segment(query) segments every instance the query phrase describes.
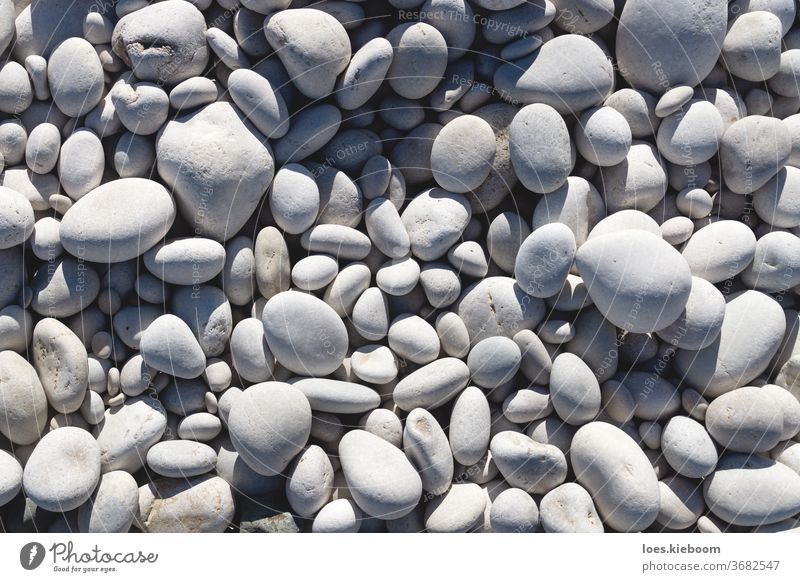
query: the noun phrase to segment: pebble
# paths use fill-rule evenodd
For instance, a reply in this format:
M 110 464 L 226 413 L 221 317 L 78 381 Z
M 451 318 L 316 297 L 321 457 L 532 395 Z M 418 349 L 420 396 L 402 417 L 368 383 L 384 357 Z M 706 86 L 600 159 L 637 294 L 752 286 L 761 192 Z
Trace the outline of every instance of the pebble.
M 644 231 L 633 230 L 592 238 L 580 247 L 576 256 L 576 263 L 581 276 L 585 282 L 590 296 L 602 314 L 618 327 L 634 333 L 646 333 L 659 330 L 673 323 L 680 315 L 687 303 L 691 288 L 691 276 L 689 266 L 677 251 L 662 239 Z
M 774 227 L 793 228 L 800 225 L 800 169 L 791 166 L 787 166 L 781 170 L 763 186 L 753 193 L 753 206 L 759 218 Z
M 665 195 L 668 181 L 665 164 L 661 154 L 654 146 L 647 142 L 636 140 L 632 144 L 625 159 L 617 165 L 600 168 L 598 175 L 600 189 L 603 193 L 607 212 L 612 213 L 627 209 L 634 209 L 647 212 L 655 208 Z
M 457 396 L 454 402 L 448 430 L 448 437 L 453 456 L 456 461 L 466 466 L 471 466 L 479 462 L 487 453 L 490 439 L 491 417 L 489 403 L 481 390 L 474 386 L 469 386 Z
M 349 499 L 337 499 L 328 503 L 318 512 L 313 521 L 312 528 L 312 533 L 358 533 L 363 519 L 363 515 L 361 511 L 355 503 Z
M 737 453 L 728 453 L 722 457 L 713 475 L 704 480 L 703 489 L 704 498 L 709 508 L 714 515 L 731 524 L 745 526 L 767 525 L 775 523 L 797 514 L 800 509 L 800 475 L 785 465 L 760 456 Z
M 616 427 L 602 422 L 590 422 L 579 429 L 572 441 L 570 459 L 578 481 L 590 493 L 605 524 L 620 532 L 642 531 L 655 521 L 660 507 L 660 496 L 658 482 L 650 462 L 632 438 Z
M 492 502 L 490 510 L 490 523 L 492 531 L 499 533 L 534 533 L 539 531 L 539 511 L 534 500 L 527 492 L 517 488 L 510 488 L 500 492 Z
M 694 481 L 678 476 L 672 476 L 659 481 L 660 499 L 660 509 L 656 522 L 661 525 L 672 530 L 685 530 L 693 526 L 705 510 L 705 506 L 700 485 Z
M 539 103 L 551 106 L 562 114 L 579 112 L 602 102 L 611 92 L 613 85 L 613 70 L 602 49 L 589 38 L 576 34 L 565 34 L 545 43 L 537 52 L 522 59 L 522 65 L 509 63 L 497 67 L 494 76 L 494 87 L 507 99 L 523 103 Z
M 272 152 L 264 137 L 244 117 L 242 113 L 228 102 L 215 102 L 191 113 L 167 122 L 159 131 L 156 142 L 157 173 L 174 192 L 180 213 L 198 235 L 202 234 L 219 241 L 225 241 L 237 233 L 257 207 L 263 194 L 274 176 L 274 162 Z
M 523 241 L 519 248 L 514 266 L 514 277 L 521 288 L 531 297 L 546 298 L 551 297 L 559 293 L 566 282 L 575 256 L 576 248 L 575 236 L 569 227 L 561 223 L 551 223 L 539 227 Z
M 167 283 L 178 285 L 194 285 L 207 282 L 215 277 L 222 271 L 225 261 L 225 248 L 215 240 L 199 237 L 188 237 L 171 240 L 154 247 L 144 254 L 143 258 L 145 266 L 152 274 Z
M 410 411 L 416 408 L 432 409 L 442 405 L 450 400 L 466 387 L 469 377 L 469 368 L 463 361 L 452 357 L 446 357 L 437 360 L 420 368 L 404 377 L 394 388 L 392 397 L 397 406 L 404 410 Z
M 227 426 L 234 446 L 241 457 L 248 466 L 259 474 L 269 476 L 281 473 L 307 443 L 311 429 L 311 408 L 307 399 L 299 389 L 281 382 L 265 382 L 248 387 L 234 402 L 228 415 Z
M 599 384 L 592 371 L 578 356 L 566 352 L 558 355 L 553 361 L 549 382 L 550 399 L 553 407 L 558 416 L 568 423 L 579 426 L 584 424 L 596 416 L 600 409 L 601 403 L 601 393 Z
M 422 482 L 417 472 L 401 450 L 382 439 L 365 431 L 356 429 L 346 433 L 339 443 L 339 454 L 342 468 L 355 503 L 368 515 L 382 519 L 397 519 L 409 514 L 415 507 L 422 492 Z
M 412 199 L 401 214 L 402 221 L 409 236 L 412 254 L 424 261 L 432 261 L 444 255 L 450 247 L 460 238 L 472 215 L 468 202 L 462 195 L 437 188 L 432 188 L 421 193 Z
M 537 103 L 523 107 L 515 116 L 509 128 L 509 149 L 514 170 L 520 181 L 527 189 L 540 194 L 545 194 L 555 191 L 565 183 L 574 165 L 574 154 L 568 129 L 559 112 L 553 107 L 544 103 Z M 546 140 L 548 146 L 543 148 L 540 139 Z
M 0 249 L 7 249 L 22 244 L 30 237 L 34 230 L 34 211 L 25 196 L 10 188 L 0 186 L 0 201 L 2 201 L 2 208 L 0 208 Z
M 779 403 L 767 392 L 754 386 L 746 386 L 723 394 L 711 401 L 706 412 L 705 423 L 708 431 L 715 441 L 726 450 L 743 453 L 764 453 L 775 447 L 782 438 L 783 432 L 783 412 Z
M 464 533 L 473 530 L 483 519 L 486 506 L 486 499 L 483 491 L 478 484 L 470 483 L 455 484 L 444 494 L 431 500 L 425 507 L 425 529 L 431 533 Z
M 447 495 L 448 489 L 452 491 L 451 484 L 453 480 L 454 469 L 453 454 L 450 448 L 448 440 L 442 428 L 433 416 L 428 412 L 417 407 L 409 413 L 405 420 L 402 443 L 404 452 L 416 469 L 422 482 L 422 488 L 432 496 Z
M 136 481 L 130 474 L 124 471 L 111 471 L 101 475 L 99 483 L 89 500 L 78 509 L 78 529 L 83 533 L 128 533 L 135 518 L 138 507 L 139 493 Z
M 722 58 L 725 66 L 730 73 L 742 79 L 755 82 L 766 81 L 778 73 L 781 61 L 781 38 L 784 33 L 780 19 L 774 14 L 761 10 L 739 14 L 728 30 L 722 46 Z
M 181 378 L 196 378 L 204 371 L 206 364 L 206 359 L 201 347 L 189 326 L 180 318 L 171 314 L 166 314 L 159 317 L 148 326 L 142 333 L 139 347 L 145 363 L 153 369 Z
M 83 402 L 88 385 L 89 369 L 86 349 L 78 337 L 65 325 L 55 318 L 46 318 L 39 321 L 34 328 L 32 338 L 32 363 L 39 377 L 49 404 L 56 411 L 64 413 L 72 413 L 77 411 Z
M 123 404 L 106 409 L 104 420 L 92 431 L 100 448 L 102 468 L 103 472 L 122 470 L 133 473 L 144 465 L 148 450 L 161 439 L 167 427 L 167 414 L 162 405 L 157 399 L 149 396 L 126 398 Z
M 472 190 L 484 182 L 492 168 L 496 151 L 494 131 L 487 121 L 473 115 L 462 115 L 445 125 L 436 137 L 431 150 L 431 168 L 435 180 L 443 189 L 457 193 L 464 193 Z
M 172 85 L 202 74 L 207 65 L 209 53 L 205 39 L 206 24 L 202 13 L 193 5 L 174 0 L 168 0 L 157 5 L 149 5 L 123 16 L 116 24 L 111 41 L 114 52 L 131 68 L 138 79 Z M 152 50 L 151 46 L 164 47 L 159 50 Z
M 393 49 L 393 58 L 387 73 L 389 86 L 400 96 L 409 99 L 419 99 L 428 95 L 434 90 L 445 72 L 448 60 L 448 47 L 444 36 L 436 28 L 424 22 L 408 22 L 391 29 L 386 37 Z
M 718 460 L 718 454 L 715 446 L 704 426 L 695 420 L 684 416 L 674 416 L 665 424 L 661 437 L 660 447 L 667 462 L 678 473 L 689 478 L 705 478 L 713 472 Z
M 175 204 L 169 192 L 160 184 L 144 178 L 124 178 L 101 185 L 87 193 L 67 211 L 61 220 L 59 228 L 60 241 L 66 251 L 79 258 L 97 262 L 123 262 L 142 255 L 164 237 L 172 225 L 176 215 Z
M 712 283 L 718 283 L 735 276 L 745 269 L 750 263 L 755 255 L 756 239 L 753 233 L 747 226 L 740 222 L 732 220 L 720 220 L 702 228 L 695 232 L 683 248 L 681 253 L 691 269 L 692 273 L 695 277 L 700 277 Z
M 286 483 L 286 493 L 287 499 L 293 511 L 302 517 L 311 517 L 324 507 L 328 501 L 332 492 L 333 480 L 333 468 L 327 455 L 319 446 L 311 445 L 294 462 L 288 473 Z
M 90 433 L 76 427 L 63 427 L 48 433 L 39 441 L 25 464 L 23 476 L 23 485 L 25 493 L 37 506 L 48 511 L 63 512 L 76 509 L 88 500 L 100 480 L 101 469 L 100 448 Z
M 563 483 L 566 478 L 568 468 L 565 456 L 558 448 L 552 445 L 538 443 L 523 434 L 510 431 L 504 431 L 495 435 L 491 440 L 490 447 L 494 461 L 507 482 L 513 487 L 517 487 L 531 494 L 545 494 Z
M 0 480 L 0 508 L 14 499 L 22 487 L 23 479 L 23 469 L 18 460 L 10 453 L 4 450 L 0 450 Z
M 723 132 L 723 122 L 720 113 L 713 104 L 703 100 L 690 100 L 677 111 L 664 118 L 658 128 L 657 137 L 658 150 L 668 161 L 685 166 L 691 166 L 706 162 L 714 156 L 718 151 Z
M 582 157 L 591 163 L 601 167 L 613 166 L 622 162 L 626 157 L 632 145 L 632 133 L 628 122 L 622 113 L 611 107 L 605 106 L 590 109 L 582 114 L 575 132 L 575 144 Z
M 147 454 L 147 466 L 163 477 L 169 477 L 180 478 L 197 476 L 208 472 L 214 468 L 217 459 L 216 454 L 212 448 L 204 444 L 187 440 L 162 441 L 150 448 Z
M 393 259 L 383 264 L 378 270 L 376 274 L 376 285 L 385 293 L 392 296 L 403 296 L 412 292 L 419 282 L 421 271 L 418 263 L 411 257 L 397 259 Z
M 333 91 L 336 78 L 347 66 L 351 57 L 351 45 L 344 27 L 332 16 L 320 10 L 305 8 L 283 10 L 271 15 L 265 22 L 264 30 L 267 40 L 282 62 L 293 83 L 302 94 L 312 99 L 317 99 L 328 95 Z
M 758 291 L 747 290 L 731 294 L 726 299 L 725 315 L 718 338 L 702 350 L 678 350 L 674 360 L 675 370 L 685 383 L 707 397 L 715 397 L 747 384 L 759 376 L 766 368 L 778 349 L 786 327 L 786 321 L 777 302 L 768 296 Z M 746 329 L 748 334 L 741 333 Z
M 577 483 L 570 482 L 563 484 L 547 493 L 540 502 L 540 519 L 542 527 L 546 533 L 604 533 L 604 527 L 589 492 Z
M 720 143 L 719 154 L 725 183 L 728 189 L 737 194 L 748 194 L 756 191 L 772 179 L 784 166 L 791 152 L 791 139 L 785 125 L 779 120 L 763 116 L 751 115 L 736 121 L 725 130 Z
M 227 529 L 233 521 L 235 504 L 230 485 L 218 476 L 203 475 L 184 479 L 158 479 L 140 487 L 135 523 L 140 530 L 146 533 L 221 533 Z
M 100 60 L 92 44 L 81 38 L 72 37 L 58 45 L 49 56 L 47 66 L 48 83 L 53 101 L 64 114 L 70 117 L 79 117 L 87 114 L 101 101 L 104 91 L 104 75 Z
M 375 408 L 380 404 L 380 395 L 371 388 L 357 383 L 331 379 L 319 378 L 297 378 L 289 382 L 306 397 L 313 411 L 340 414 L 355 414 L 362 413 Z
M 344 359 L 347 346 L 347 333 L 344 325 L 334 310 L 326 303 L 310 295 L 294 291 L 290 291 L 277 294 L 268 301 L 264 309 L 263 318 L 266 339 L 269 349 L 279 363 L 297 374 L 304 374 L 312 376 L 325 376 L 339 367 Z
M 380 88 L 392 63 L 394 55 L 393 47 L 387 39 L 379 37 L 372 39 L 354 53 L 351 58 L 346 70 L 337 85 L 336 99 L 339 106 L 346 110 L 356 110 L 366 104 Z
M 727 16 L 725 0 L 703 0 L 696 4 L 686 0 L 680 0 L 667 11 L 659 5 L 648 0 L 634 0 L 625 4 L 619 19 L 620 24 L 616 38 L 616 53 L 621 73 L 631 86 L 658 94 L 664 93 L 667 89 L 681 85 L 695 86 L 710 73 L 720 54 L 726 32 Z

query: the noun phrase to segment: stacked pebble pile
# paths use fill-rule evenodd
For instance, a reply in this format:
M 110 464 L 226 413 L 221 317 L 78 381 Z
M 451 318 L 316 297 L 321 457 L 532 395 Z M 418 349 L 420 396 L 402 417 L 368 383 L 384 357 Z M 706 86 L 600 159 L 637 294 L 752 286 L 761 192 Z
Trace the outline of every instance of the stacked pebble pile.
M 320 0 L 117 0 L 0 0 L 0 528 L 9 531 L 151 532 L 292 531 L 335 532 L 493 532 L 784 531 L 800 528 L 800 28 L 795 0 Z

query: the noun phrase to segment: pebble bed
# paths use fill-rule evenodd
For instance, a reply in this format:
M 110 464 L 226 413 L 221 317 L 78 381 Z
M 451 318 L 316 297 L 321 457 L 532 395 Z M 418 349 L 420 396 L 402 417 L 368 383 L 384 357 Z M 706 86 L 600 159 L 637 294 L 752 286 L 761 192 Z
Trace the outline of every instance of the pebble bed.
M 240 0 L 0 0 L 0 529 L 9 532 L 492 532 L 787 531 L 800 529 L 800 29 L 795 0 Z

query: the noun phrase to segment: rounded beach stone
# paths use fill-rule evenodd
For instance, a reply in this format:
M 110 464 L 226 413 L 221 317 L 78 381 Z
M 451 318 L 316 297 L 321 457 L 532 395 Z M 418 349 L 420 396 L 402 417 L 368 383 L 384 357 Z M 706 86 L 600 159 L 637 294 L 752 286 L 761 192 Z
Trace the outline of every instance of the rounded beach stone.
M 39 321 L 34 328 L 32 339 L 32 362 L 40 379 L 49 403 L 56 411 L 64 413 L 76 412 L 81 406 L 88 386 L 89 370 L 87 353 L 83 343 L 69 328 L 58 320 L 53 318 L 46 318 Z
M 389 308 L 387 296 L 378 287 L 371 287 L 364 291 L 354 305 L 350 321 L 357 332 L 360 336 L 370 341 L 378 341 L 386 336 L 389 326 Z
M 393 398 L 398 407 L 404 410 L 410 411 L 417 408 L 433 409 L 443 405 L 457 395 L 467 384 L 469 377 L 469 369 L 465 363 L 457 358 L 448 357 L 439 359 L 411 373 L 398 382 L 393 391 Z
M 274 161 L 270 147 L 265 137 L 258 132 L 235 106 L 227 102 L 217 102 L 166 123 L 159 132 L 156 141 L 157 169 L 160 176 L 174 191 L 180 212 L 197 235 L 204 235 L 219 241 L 224 241 L 235 236 L 256 209 L 274 174 Z
M 80 128 L 73 132 L 64 142 L 60 151 L 58 163 L 58 176 L 65 194 L 76 201 L 94 189 L 101 185 L 105 163 L 105 155 L 100 138 L 89 128 Z M 50 204 L 54 204 L 51 199 Z
M 280 11 L 269 16 L 265 22 L 264 30 L 267 40 L 282 62 L 293 83 L 302 94 L 312 99 L 322 98 L 332 93 L 337 77 L 347 66 L 351 57 L 351 46 L 346 30 L 333 16 L 322 11 L 308 8 L 300 8 Z
M 510 488 L 501 492 L 491 503 L 490 516 L 490 524 L 492 531 L 499 533 L 533 533 L 539 531 L 539 511 L 533 498 L 524 490 L 516 488 Z
M 222 477 L 207 475 L 183 479 L 173 479 L 165 478 L 152 481 L 139 488 L 138 507 L 135 522 L 137 527 L 144 533 L 223 533 L 231 524 L 234 518 L 235 500 L 230 486 Z
M 711 283 L 699 277 L 692 277 L 692 287 L 684 310 L 678 318 L 670 325 L 656 332 L 661 339 L 678 348 L 693 350 L 698 350 L 708 346 L 716 340 L 719 335 L 725 314 L 725 299 L 721 292 Z
M 441 33 L 431 25 L 423 22 L 407 22 L 392 29 L 386 36 L 393 48 L 393 59 L 386 75 L 391 88 L 400 96 L 409 99 L 419 99 L 428 95 L 435 89 L 445 72 L 448 60 L 448 45 Z
M 248 387 L 234 402 L 228 415 L 227 424 L 231 439 L 236 450 L 247 465 L 260 474 L 268 476 L 280 474 L 307 443 L 311 429 L 311 408 L 307 399 L 298 388 L 281 382 L 265 382 Z
M 121 262 L 138 257 L 152 247 L 163 238 L 172 225 L 176 214 L 174 201 L 166 188 L 156 182 L 142 178 L 125 178 L 108 182 L 92 190 L 73 205 L 62 218 L 59 229 L 60 240 L 65 250 L 77 257 L 94 262 Z
M 708 432 L 723 448 L 731 451 L 745 453 L 764 453 L 775 447 L 782 438 L 783 428 L 783 412 L 779 402 L 772 397 L 769 392 L 753 386 L 746 386 L 723 394 L 711 401 L 706 412 L 705 421 Z
M 76 509 L 89 499 L 99 481 L 101 472 L 100 447 L 90 433 L 76 427 L 63 427 L 48 433 L 39 441 L 25 465 L 23 479 L 25 494 L 39 507 L 48 511 L 63 512 Z
M 413 466 L 400 449 L 392 445 L 381 438 L 363 430 L 351 430 L 339 442 L 339 456 L 350 493 L 357 504 L 368 515 L 382 519 L 395 519 L 405 516 L 414 510 L 422 493 L 422 481 Z
M 673 323 L 683 311 L 689 298 L 692 283 L 690 270 L 681 254 L 662 239 L 645 231 L 632 230 L 604 235 L 591 239 L 579 248 L 576 257 L 576 264 L 594 303 L 605 317 L 618 327 L 632 333 L 647 333 L 661 329 Z
M 800 240 L 796 235 L 786 232 L 777 231 L 768 233 L 757 240 L 753 262 L 742 273 L 742 281 L 751 288 L 767 292 L 782 293 L 800 284 L 800 265 L 797 260 L 800 256 Z
M 424 261 L 432 261 L 444 255 L 451 246 L 459 240 L 471 217 L 472 213 L 469 204 L 464 196 L 438 188 L 432 188 L 421 193 L 412 199 L 401 214 L 401 218 L 409 237 L 413 255 Z
M 122 405 L 107 408 L 103 421 L 95 427 L 94 434 L 100 447 L 103 472 L 122 470 L 133 473 L 145 464 L 146 455 L 149 448 L 159 441 L 166 430 L 167 422 L 167 415 L 161 403 L 155 398 L 147 396 L 126 399 Z
M 83 533 L 128 533 L 135 517 L 138 506 L 139 493 L 137 483 L 130 473 L 123 471 L 112 471 L 102 475 L 97 488 L 88 501 L 79 508 L 78 515 L 78 530 Z
M 800 511 L 800 476 L 790 468 L 783 464 L 760 456 L 737 453 L 729 453 L 722 457 L 715 472 L 704 480 L 703 492 L 706 503 L 713 514 L 723 520 L 734 525 L 749 526 L 773 524 L 796 514 Z
M 434 496 L 446 494 L 451 485 L 454 469 L 453 457 L 448 440 L 442 428 L 433 416 L 428 412 L 420 408 L 416 408 L 409 413 L 406 419 L 403 434 L 403 450 L 419 474 L 423 490 Z
M 294 291 L 278 293 L 268 301 L 264 309 L 262 318 L 267 344 L 279 363 L 297 374 L 313 376 L 324 376 L 336 370 L 344 359 L 348 344 L 347 332 L 344 324 L 336 313 L 329 305 L 313 296 Z
M 655 134 L 660 121 L 655 112 L 657 101 L 653 95 L 645 91 L 629 88 L 623 88 L 611 94 L 605 101 L 604 105 L 611 107 L 620 112 L 627 121 L 633 137 L 638 139 L 646 138 Z
M 437 333 L 433 326 L 425 320 L 417 315 L 403 314 L 393 320 L 388 332 L 388 345 L 397 356 L 418 364 L 427 364 L 435 360 L 440 352 L 440 341 Z
M 503 431 L 493 437 L 490 444 L 490 449 L 495 463 L 507 482 L 511 485 L 532 494 L 545 494 L 561 484 L 566 479 L 568 467 L 564 454 L 555 446 L 536 442 L 524 434 L 510 431 Z
M 779 70 L 781 59 L 781 40 L 783 33 L 781 22 L 777 16 L 767 11 L 759 10 L 740 14 L 729 27 L 722 46 L 722 62 L 729 72 L 739 78 L 754 82 L 765 81 L 774 76 Z
M 60 110 L 69 117 L 77 118 L 87 114 L 102 100 L 104 92 L 104 72 L 99 58 L 93 46 L 82 38 L 69 38 L 58 45 L 49 57 L 47 65 L 48 84 L 53 101 Z
M 718 459 L 717 449 L 703 425 L 689 417 L 681 416 L 675 416 L 668 421 L 664 427 L 661 437 L 661 449 L 666 460 L 677 473 L 690 478 L 702 478 L 711 474 L 716 466 Z
M 181 318 L 171 314 L 164 314 L 151 323 L 142 333 L 139 348 L 146 364 L 152 368 L 180 378 L 195 378 L 202 374 L 206 365 L 206 357 L 190 327 Z
M 591 109 L 584 112 L 575 128 L 575 140 L 577 149 L 581 156 L 589 162 L 598 166 L 611 166 L 621 163 L 626 157 L 632 144 L 632 133 L 628 121 L 619 111 L 609 106 L 605 106 Z
M 186 237 L 171 240 L 156 246 L 145 253 L 143 258 L 145 266 L 152 274 L 167 283 L 178 285 L 195 285 L 206 282 L 214 278 L 222 271 L 225 261 L 225 248 L 218 242 L 211 239 L 200 237 Z
M 413 292 L 417 285 L 420 279 L 421 270 L 418 262 L 411 257 L 393 259 L 381 265 L 376 274 L 376 284 L 381 290 L 389 295 L 396 296 L 403 296 Z
M 712 103 L 702 100 L 691 100 L 677 111 L 666 117 L 659 126 L 657 134 L 657 143 L 659 152 L 670 162 L 684 166 L 692 166 L 708 161 L 717 153 L 723 132 L 723 122 L 720 113 Z
M 426 504 L 425 513 L 425 530 L 431 533 L 463 533 L 471 531 L 480 523 L 482 523 L 487 502 L 486 496 L 480 486 L 474 483 L 455 484 L 444 494 L 431 500 Z
M 354 382 L 322 378 L 294 378 L 289 383 L 302 392 L 308 400 L 312 410 L 322 412 L 338 414 L 359 414 L 378 407 L 380 403 L 380 395 L 372 389 Z
M 30 133 L 26 145 L 26 165 L 34 172 L 41 174 L 45 174 L 51 172 L 56 166 L 61 144 L 61 133 L 57 126 L 51 123 L 41 123 L 34 128 Z
M 24 243 L 31 235 L 34 229 L 34 213 L 30 203 L 24 195 L 10 188 L 0 186 L 0 249 L 7 249 Z
M 694 233 L 682 250 L 682 254 L 691 269 L 693 276 L 702 278 L 712 283 L 717 283 L 737 275 L 749 265 L 755 255 L 756 241 L 755 236 L 748 226 L 736 220 L 720 220 L 702 228 Z
M 16 457 L 4 450 L 0 449 L 0 508 L 11 501 L 15 497 L 22 487 L 23 475 L 23 469 Z
M 467 362 L 473 382 L 479 386 L 489 389 L 494 389 L 513 379 L 521 363 L 521 355 L 520 348 L 512 339 L 502 336 L 496 336 L 483 339 L 475 344 L 469 354 Z
M 570 459 L 578 481 L 591 495 L 606 525 L 620 532 L 642 531 L 655 521 L 660 507 L 660 496 L 657 478 L 649 460 L 633 439 L 620 429 L 604 422 L 591 422 L 578 430 L 573 439 L 570 451 Z
M 302 517 L 310 517 L 317 513 L 328 501 L 332 492 L 334 471 L 329 458 L 322 448 L 316 445 L 311 445 L 301 454 L 297 458 L 289 470 L 286 481 L 286 494 L 288 502 L 293 511 Z
M 362 232 L 353 228 L 339 224 L 319 224 L 304 232 L 300 241 L 303 248 L 309 251 L 329 254 L 344 260 L 360 260 L 368 256 L 372 248 L 372 244 L 368 236 Z
M 514 170 L 521 183 L 529 190 L 536 193 L 543 194 L 555 191 L 564 184 L 574 165 L 574 154 L 568 129 L 559 112 L 548 104 L 536 103 L 522 108 L 515 116 L 509 128 L 509 149 Z
M 634 209 L 647 212 L 656 207 L 666 193 L 668 182 L 665 163 L 656 147 L 647 142 L 634 141 L 625 159 L 617 165 L 601 168 L 595 179 L 598 186 L 603 193 L 607 210 L 611 213 L 626 209 Z
M 269 195 L 269 203 L 273 218 L 279 227 L 289 234 L 301 234 L 312 226 L 316 219 L 320 208 L 320 193 L 312 173 L 303 166 L 292 163 L 284 166 L 277 172 L 273 181 Z
M 601 401 L 600 387 L 596 378 L 592 371 L 581 358 L 573 354 L 564 352 L 560 354 L 554 359 L 549 381 L 551 401 L 556 413 L 565 421 L 574 425 L 582 425 L 594 418 L 600 409 Z
M 771 359 L 777 352 L 786 327 L 786 319 L 779 304 L 767 295 L 757 291 L 749 290 L 730 294 L 726 298 L 725 315 L 719 336 L 713 343 L 700 350 L 679 350 L 674 359 L 675 370 L 685 383 L 708 397 L 715 397 L 747 384 L 759 376 L 767 367 Z
M 676 475 L 659 481 L 660 496 L 661 500 L 659 514 L 656 521 L 661 525 L 672 530 L 685 530 L 696 524 L 697 520 L 705 510 L 705 506 L 700 485 L 695 481 Z
M 703 0 L 698 3 L 687 0 L 679 0 L 666 11 L 666 6 L 647 0 L 633 0 L 625 5 L 619 18 L 620 22 L 616 37 L 616 55 L 621 73 L 631 86 L 658 94 L 678 85 L 696 86 L 711 72 L 719 56 L 726 32 L 727 16 L 725 0 Z
M 285 240 L 278 229 L 271 227 L 266 227 L 257 234 L 254 245 L 255 277 L 259 292 L 267 300 L 281 291 L 289 290 L 290 282 L 290 271 L 291 267 L 288 248 Z
M 538 51 L 522 59 L 520 63 L 506 63 L 497 68 L 493 78 L 495 87 L 506 100 L 525 103 L 541 103 L 554 107 L 560 114 L 577 113 L 600 103 L 610 94 L 613 87 L 614 72 L 610 62 L 601 48 L 589 38 L 576 34 L 565 34 L 545 43 Z
M 157 443 L 148 450 L 146 459 L 148 467 L 158 474 L 164 477 L 185 478 L 204 474 L 212 470 L 216 466 L 217 455 L 211 447 L 205 444 L 188 440 L 172 440 Z
M 274 90 L 272 85 L 268 79 L 256 72 L 245 68 L 240 68 L 232 72 L 228 79 L 228 89 L 233 100 L 256 128 L 268 138 L 277 139 L 283 136 L 289 129 L 289 113 L 285 102 L 280 92 Z
M 549 492 L 543 497 L 540 503 L 540 517 L 542 528 L 548 533 L 604 533 L 604 527 L 589 493 L 580 484 L 571 482 L 563 484 Z
M 477 463 L 485 456 L 489 446 L 491 423 L 491 415 L 488 401 L 482 391 L 474 386 L 469 386 L 455 399 L 449 423 L 448 432 L 450 447 L 455 460 L 465 466 L 471 466 Z
M 327 286 L 330 282 L 334 280 L 339 271 L 339 267 L 336 259 L 328 255 L 320 254 L 316 254 L 305 257 L 297 262 L 292 268 L 291 275 L 292 281 L 296 287 L 308 291 L 313 291 L 321 289 Z
M 787 128 L 781 120 L 757 115 L 751 115 L 742 118 L 728 127 L 722 137 L 719 150 L 722 169 L 722 177 L 728 189 L 737 194 L 749 194 L 761 188 L 783 168 L 791 153 L 791 139 Z
M 492 168 L 496 150 L 494 130 L 485 120 L 473 115 L 462 115 L 445 125 L 435 138 L 431 151 L 431 168 L 435 181 L 444 189 L 452 192 L 463 193 L 476 189 L 487 178 Z
M 278 164 L 302 161 L 319 150 L 335 137 L 340 127 L 342 116 L 338 108 L 331 104 L 323 103 L 310 106 L 292 116 L 289 131 L 280 139 L 273 142 L 275 157 Z
M 575 236 L 567 225 L 560 223 L 550 223 L 538 228 L 521 243 L 514 266 L 514 276 L 519 286 L 529 295 L 540 298 L 547 298 L 557 294 L 563 288 L 572 265 L 576 250 Z
M 324 506 L 316 515 L 312 524 L 312 533 L 358 533 L 364 516 L 358 506 L 352 500 L 342 498 L 331 501 Z
M 384 408 L 376 408 L 363 416 L 359 421 L 359 427 L 366 431 L 382 438 L 393 445 L 399 448 L 402 446 L 403 434 L 403 426 L 397 415 L 393 412 Z M 314 431 L 312 427 L 312 436 L 314 435 Z M 341 431 L 336 440 L 341 435 Z
M 389 41 L 381 37 L 375 37 L 365 44 L 354 53 L 342 77 L 337 86 L 336 99 L 339 106 L 346 110 L 354 110 L 368 103 L 369 99 L 379 90 L 385 78 L 393 59 L 393 48 Z
M 677 112 L 693 99 L 694 93 L 693 87 L 686 85 L 682 85 L 670 89 L 659 98 L 655 111 L 658 118 L 665 118 Z
M 207 65 L 209 53 L 205 37 L 206 25 L 203 15 L 193 4 L 174 0 L 145 6 L 122 17 L 115 26 L 111 41 L 114 52 L 131 68 L 138 79 L 171 85 L 202 74 Z
M 792 166 L 786 166 L 764 185 L 753 193 L 753 206 L 758 216 L 765 222 L 775 227 L 792 228 L 800 225 L 800 169 Z
M 484 338 L 499 335 L 511 337 L 521 329 L 533 329 L 541 322 L 545 313 L 545 306 L 542 300 L 530 297 L 516 284 L 515 280 L 507 277 L 489 277 L 468 287 L 458 302 L 457 313 L 467 327 L 472 345 Z

